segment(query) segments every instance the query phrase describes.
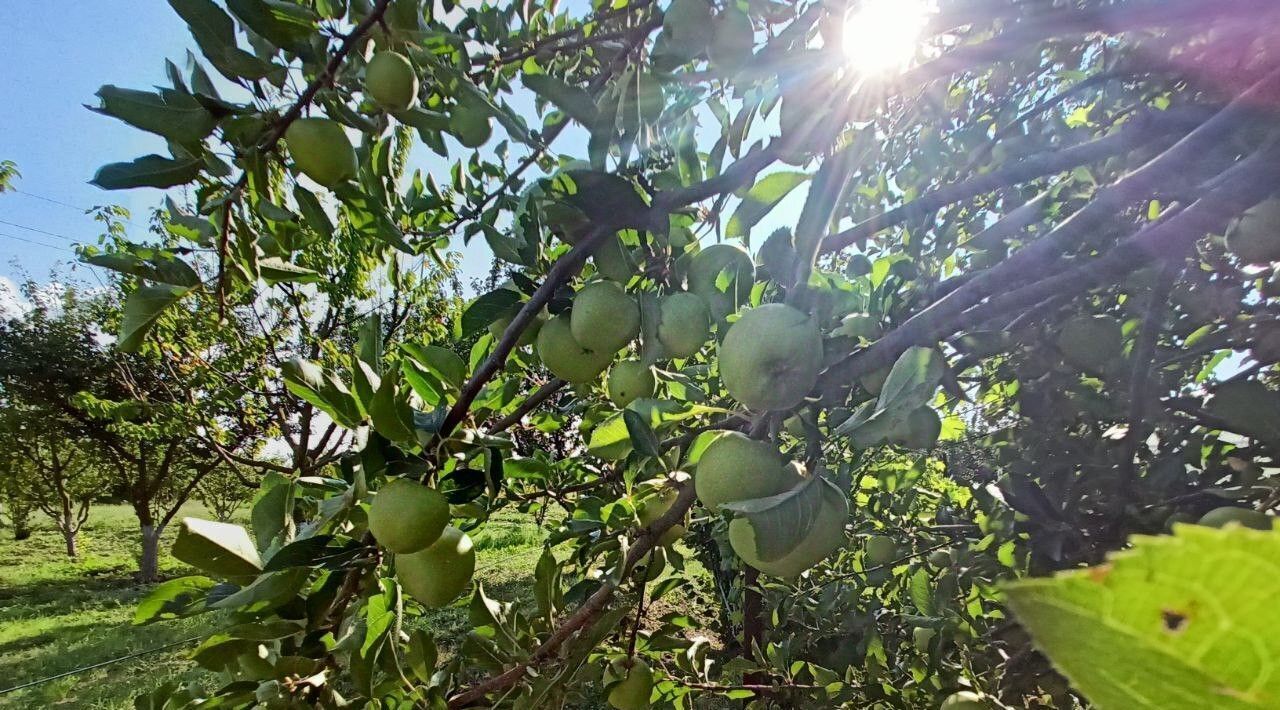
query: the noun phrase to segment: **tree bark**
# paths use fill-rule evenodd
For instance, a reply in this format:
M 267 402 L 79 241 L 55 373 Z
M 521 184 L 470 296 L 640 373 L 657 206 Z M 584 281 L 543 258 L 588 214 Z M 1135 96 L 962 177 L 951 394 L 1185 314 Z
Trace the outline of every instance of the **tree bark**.
M 78 546 L 77 542 L 78 534 L 78 530 L 74 529 L 64 529 L 62 531 L 65 543 L 66 553 L 70 559 L 75 560 L 78 556 Z
M 138 580 L 143 583 L 153 583 L 159 580 L 158 569 L 158 554 L 160 537 L 163 531 L 163 527 L 145 523 L 140 523 L 141 539 L 141 555 L 139 559 L 139 567 Z

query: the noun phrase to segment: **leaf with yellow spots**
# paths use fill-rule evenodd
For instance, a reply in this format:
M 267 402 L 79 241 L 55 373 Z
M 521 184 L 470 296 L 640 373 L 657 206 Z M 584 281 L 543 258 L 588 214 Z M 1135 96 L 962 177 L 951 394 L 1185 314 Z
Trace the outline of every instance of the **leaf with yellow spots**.
M 1084 696 L 1100 710 L 1203 710 L 1238 710 L 1280 707 L 1280 586 L 1280 534 L 1246 529 L 1233 525 L 1224 530 L 1178 524 L 1173 536 L 1135 536 L 1132 549 L 1112 555 L 1105 566 L 1062 573 L 1052 578 L 1024 580 L 1006 585 L 1006 600 L 1037 645 Z

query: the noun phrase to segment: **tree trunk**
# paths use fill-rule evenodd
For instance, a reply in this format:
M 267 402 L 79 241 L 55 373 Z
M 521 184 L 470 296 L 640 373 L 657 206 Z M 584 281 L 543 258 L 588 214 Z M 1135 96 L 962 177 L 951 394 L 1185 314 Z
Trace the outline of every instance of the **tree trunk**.
M 64 538 L 67 556 L 74 560 L 78 555 L 77 542 L 78 530 L 72 529 L 63 529 L 62 531 Z
M 158 555 L 160 536 L 164 529 L 151 524 L 141 524 L 141 555 L 139 561 L 139 569 L 138 580 L 143 583 L 153 583 L 158 581 Z
M 13 539 L 16 541 L 23 541 L 31 537 L 32 531 L 27 520 L 15 518 L 13 522 Z

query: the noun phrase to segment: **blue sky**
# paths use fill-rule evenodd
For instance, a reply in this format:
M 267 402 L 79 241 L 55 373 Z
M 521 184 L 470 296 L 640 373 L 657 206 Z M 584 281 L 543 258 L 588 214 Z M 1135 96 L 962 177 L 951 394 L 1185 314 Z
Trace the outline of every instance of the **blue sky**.
M 147 190 L 107 193 L 87 183 L 100 164 L 133 158 L 149 152 L 165 152 L 162 140 L 85 109 L 83 105 L 97 103 L 93 93 L 104 83 L 143 87 L 164 82 L 163 58 L 183 59 L 190 39 L 185 26 L 164 1 L 156 0 L 93 0 L 89 2 L 52 1 L 4 3 L 0 21 L 7 30 L 0 46 L 0 107 L 0 160 L 16 161 L 23 176 L 15 185 L 24 192 L 0 194 L 0 263 L 0 276 L 15 278 L 23 270 L 42 281 L 54 267 L 73 258 L 68 250 L 74 241 L 92 242 L 100 232 L 98 224 L 83 214 L 83 208 L 104 204 L 119 204 L 133 211 L 137 225 L 127 225 L 130 234 L 142 234 L 146 210 L 158 202 L 160 191 Z M 79 277 L 90 279 L 81 266 Z

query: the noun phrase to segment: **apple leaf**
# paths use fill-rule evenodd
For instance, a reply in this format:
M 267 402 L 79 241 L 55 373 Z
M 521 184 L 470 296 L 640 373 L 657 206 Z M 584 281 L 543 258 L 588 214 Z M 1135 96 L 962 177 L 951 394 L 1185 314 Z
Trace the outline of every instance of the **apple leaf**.
M 912 411 L 928 403 L 932 398 L 943 378 L 944 368 L 941 356 L 935 349 L 916 346 L 906 350 L 894 364 L 882 387 L 876 407 L 877 412 L 893 411 L 899 413 L 903 419 Z
M 592 126 L 597 118 L 597 111 L 593 97 L 582 88 L 569 85 L 557 78 L 546 74 L 526 74 L 522 80 L 525 86 L 544 99 L 571 118 L 585 126 Z
M 726 236 L 730 238 L 739 238 L 748 236 L 752 228 L 792 191 L 810 177 L 806 174 L 801 172 L 783 171 L 769 174 L 756 183 L 743 197 L 728 223 Z
M 110 190 L 128 189 L 142 187 L 166 188 L 187 183 L 195 179 L 204 165 L 202 161 L 188 158 L 180 159 L 167 158 L 156 154 L 150 154 L 128 162 L 118 162 L 105 165 L 97 171 L 91 183 L 103 189 Z
M 133 624 L 138 625 L 182 617 L 208 610 L 206 599 L 209 591 L 218 584 L 213 580 L 204 576 L 187 576 L 170 580 L 154 587 L 139 603 L 134 615 Z
M 843 495 L 820 475 L 814 475 L 788 491 L 765 498 L 723 503 L 721 507 L 748 517 L 755 532 L 757 551 L 761 559 L 768 561 L 782 558 L 794 549 L 796 541 L 804 538 L 812 527 L 823 505 L 823 497 L 831 492 L 838 496 Z
M 1280 535 L 1232 526 L 1225 530 L 1177 524 L 1173 536 L 1134 536 L 1132 549 L 1111 555 L 1106 565 L 1061 573 L 1055 577 L 1014 582 L 1005 587 L 1008 603 L 1036 643 L 1094 706 L 1104 710 L 1200 710 L 1237 710 L 1280 707 L 1280 674 L 1273 672 L 1280 653 L 1280 611 L 1275 604 L 1280 564 Z
M 468 305 L 461 318 L 461 325 L 462 337 L 466 338 L 486 327 L 498 318 L 508 314 L 521 300 L 521 295 L 517 290 L 506 288 L 499 288 L 478 297 Z
M 193 518 L 184 518 L 181 522 L 177 537 L 172 549 L 174 557 L 203 571 L 222 576 L 256 575 L 262 569 L 262 562 L 257 549 L 247 530 L 241 526 Z
M 120 329 L 118 347 L 125 352 L 134 352 L 141 345 L 147 334 L 165 309 L 180 299 L 189 292 L 192 288 L 167 285 L 142 286 L 129 294 L 124 307 Z

